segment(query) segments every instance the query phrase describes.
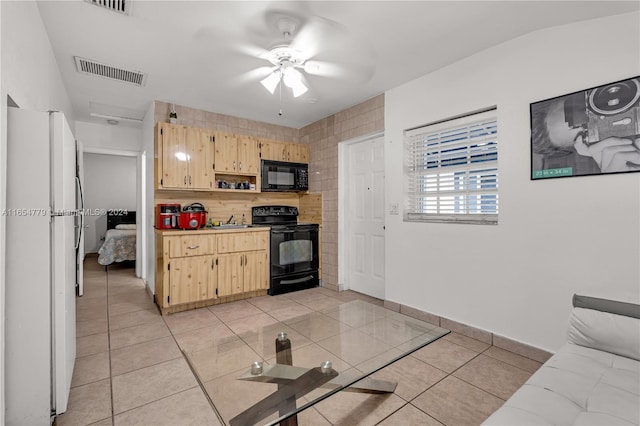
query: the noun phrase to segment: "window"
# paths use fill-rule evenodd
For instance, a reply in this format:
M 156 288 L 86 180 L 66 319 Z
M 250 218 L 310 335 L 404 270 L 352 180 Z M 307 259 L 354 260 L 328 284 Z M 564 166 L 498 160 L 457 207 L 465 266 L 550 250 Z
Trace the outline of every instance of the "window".
M 406 196 L 405 221 L 422 221 L 496 224 L 498 219 L 498 144 L 497 113 L 494 109 L 405 131 L 405 174 Z

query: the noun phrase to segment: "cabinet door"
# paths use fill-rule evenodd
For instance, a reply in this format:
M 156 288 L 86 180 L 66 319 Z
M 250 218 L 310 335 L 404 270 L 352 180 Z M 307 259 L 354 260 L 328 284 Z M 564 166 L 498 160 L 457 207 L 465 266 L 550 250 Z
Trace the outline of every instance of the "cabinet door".
M 213 168 L 214 142 L 213 134 L 204 129 L 192 128 L 186 128 L 186 141 L 188 164 L 188 172 L 187 187 L 194 189 L 211 189 L 213 186 L 213 178 L 214 172 Z
M 212 285 L 210 281 L 213 276 L 215 260 L 214 256 L 198 256 L 187 258 L 177 258 L 171 260 L 169 272 L 170 276 L 169 305 L 175 305 L 209 299 L 209 292 Z
M 269 289 L 269 273 L 267 261 L 267 251 L 258 251 L 256 252 L 248 252 L 243 255 L 245 256 L 244 263 L 244 292 L 266 289 Z
M 238 166 L 237 170 L 240 175 L 257 175 L 259 168 L 259 153 L 257 140 L 248 136 L 238 136 Z
M 289 143 L 288 146 L 288 161 L 299 163 L 309 163 L 309 152 L 308 145 L 301 143 Z
M 286 152 L 286 144 L 273 140 L 264 139 L 260 143 L 260 157 L 265 160 L 285 161 L 286 157 L 285 150 Z
M 238 144 L 236 135 L 225 133 L 218 133 L 216 136 L 215 151 L 215 171 L 220 173 L 235 174 L 237 173 L 237 149 Z
M 165 124 L 161 130 L 162 144 L 162 167 L 161 186 L 164 188 L 185 188 L 187 185 L 188 163 L 188 155 L 185 142 L 185 127 L 177 125 Z
M 244 254 L 231 254 L 229 255 L 222 255 L 218 256 L 218 272 L 217 276 L 218 296 L 221 297 L 241 293 L 244 291 L 243 280 Z

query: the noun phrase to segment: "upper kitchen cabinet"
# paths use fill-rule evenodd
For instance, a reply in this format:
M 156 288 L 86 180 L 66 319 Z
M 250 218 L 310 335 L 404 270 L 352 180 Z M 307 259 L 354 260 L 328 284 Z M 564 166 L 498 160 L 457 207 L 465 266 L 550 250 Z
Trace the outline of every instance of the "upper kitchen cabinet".
M 261 158 L 267 160 L 284 161 L 288 162 L 305 163 L 309 163 L 309 150 L 308 145 L 300 143 L 291 143 L 267 139 L 262 139 L 260 145 Z
M 175 189 L 208 190 L 213 189 L 214 173 L 213 167 L 215 138 L 213 132 L 208 130 L 167 123 L 157 123 L 156 128 L 156 184 L 158 189 Z
M 257 176 L 259 172 L 259 156 L 258 143 L 256 139 L 249 136 L 226 133 L 217 133 L 217 137 L 215 147 L 215 171 L 222 174 L 231 175 Z

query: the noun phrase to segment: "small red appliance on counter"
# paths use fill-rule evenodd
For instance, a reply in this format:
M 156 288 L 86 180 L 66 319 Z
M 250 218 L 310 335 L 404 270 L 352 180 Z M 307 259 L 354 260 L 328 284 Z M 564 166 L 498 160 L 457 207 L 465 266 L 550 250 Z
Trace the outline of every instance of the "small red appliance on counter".
M 201 203 L 192 203 L 192 204 L 185 206 L 180 213 L 178 217 L 178 227 L 181 229 L 198 229 L 205 226 L 207 221 L 207 212 L 204 207 Z
M 180 204 L 157 204 L 156 207 L 156 223 L 155 225 L 156 229 L 171 229 L 178 228 L 178 215 L 180 214 L 181 206 Z

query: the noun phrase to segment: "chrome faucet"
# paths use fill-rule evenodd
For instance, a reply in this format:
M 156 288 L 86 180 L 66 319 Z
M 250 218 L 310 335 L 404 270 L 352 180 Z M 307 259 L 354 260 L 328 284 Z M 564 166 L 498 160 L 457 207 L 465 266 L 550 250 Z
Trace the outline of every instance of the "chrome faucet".
M 234 217 L 234 215 L 232 214 L 226 223 L 226 224 L 230 224 L 232 220 Z

